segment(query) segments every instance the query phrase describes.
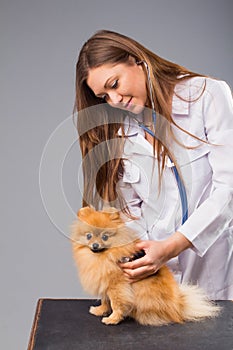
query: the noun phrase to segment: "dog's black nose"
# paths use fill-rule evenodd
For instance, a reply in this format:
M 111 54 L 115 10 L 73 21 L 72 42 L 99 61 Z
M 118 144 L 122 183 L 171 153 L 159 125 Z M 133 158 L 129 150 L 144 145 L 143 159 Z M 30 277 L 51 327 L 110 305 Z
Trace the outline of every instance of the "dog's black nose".
M 98 250 L 99 248 L 99 244 L 97 243 L 93 243 L 92 248 L 94 250 Z

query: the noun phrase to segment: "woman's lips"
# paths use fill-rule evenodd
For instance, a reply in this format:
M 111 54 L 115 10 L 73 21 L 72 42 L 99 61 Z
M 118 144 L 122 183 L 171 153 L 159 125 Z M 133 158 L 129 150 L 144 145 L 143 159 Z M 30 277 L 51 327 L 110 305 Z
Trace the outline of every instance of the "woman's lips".
M 127 103 L 126 103 L 124 107 L 127 109 L 129 108 L 133 97 L 131 97 Z

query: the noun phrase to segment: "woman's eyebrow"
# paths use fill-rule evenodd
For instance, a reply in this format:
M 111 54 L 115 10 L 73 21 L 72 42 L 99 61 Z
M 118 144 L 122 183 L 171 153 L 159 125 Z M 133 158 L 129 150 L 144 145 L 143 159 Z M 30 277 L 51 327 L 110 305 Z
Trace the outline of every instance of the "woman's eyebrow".
M 106 89 L 109 81 L 114 77 L 112 76 L 110 77 L 106 80 L 106 81 L 104 85 L 105 90 Z M 97 97 L 101 96 L 103 93 L 99 93 L 94 95 L 98 96 Z
M 108 88 L 107 87 L 109 80 L 111 80 L 113 76 L 112 76 L 108 78 L 104 85 L 104 88 Z

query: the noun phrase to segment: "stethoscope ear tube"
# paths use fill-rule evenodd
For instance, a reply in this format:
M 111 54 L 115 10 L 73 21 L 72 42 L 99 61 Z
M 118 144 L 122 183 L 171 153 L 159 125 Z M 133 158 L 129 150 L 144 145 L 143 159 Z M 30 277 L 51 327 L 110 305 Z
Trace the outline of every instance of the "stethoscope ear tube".
M 152 111 L 155 111 L 154 101 L 153 96 L 153 92 L 151 80 L 149 67 L 146 61 L 142 60 L 137 62 L 138 66 L 140 64 L 144 64 L 145 67 L 147 72 L 147 79 L 149 87 L 150 97 L 152 109 Z

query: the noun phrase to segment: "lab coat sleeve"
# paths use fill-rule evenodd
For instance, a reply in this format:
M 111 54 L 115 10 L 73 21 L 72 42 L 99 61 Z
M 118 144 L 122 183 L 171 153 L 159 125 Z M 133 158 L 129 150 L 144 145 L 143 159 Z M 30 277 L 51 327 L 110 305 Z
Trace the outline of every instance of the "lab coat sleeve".
M 206 137 L 210 144 L 210 151 L 208 157 L 209 163 L 212 169 L 212 189 L 209 197 L 192 213 L 188 219 L 177 231 L 181 232 L 187 239 L 191 241 L 193 245 L 193 249 L 199 256 L 203 256 L 221 235 L 226 230 L 232 225 L 233 217 L 233 120 L 233 106 L 231 90 L 227 84 L 223 81 L 212 80 L 207 83 L 206 90 L 203 95 L 203 114 Z

